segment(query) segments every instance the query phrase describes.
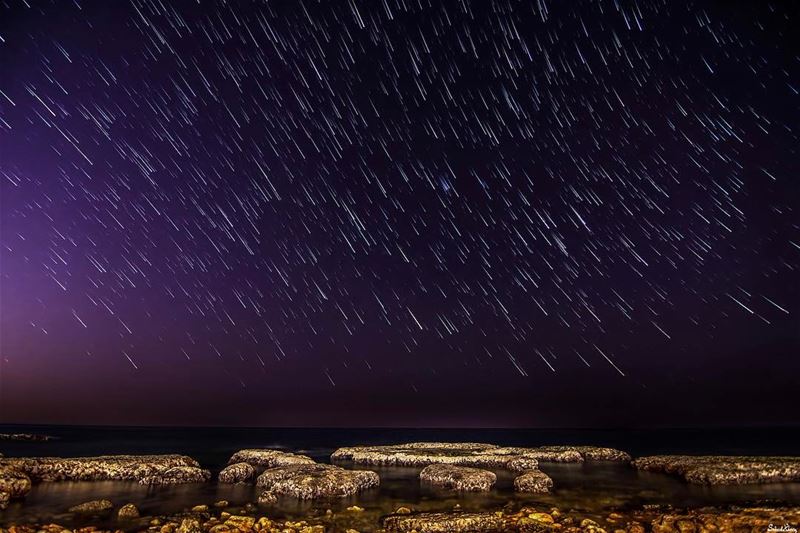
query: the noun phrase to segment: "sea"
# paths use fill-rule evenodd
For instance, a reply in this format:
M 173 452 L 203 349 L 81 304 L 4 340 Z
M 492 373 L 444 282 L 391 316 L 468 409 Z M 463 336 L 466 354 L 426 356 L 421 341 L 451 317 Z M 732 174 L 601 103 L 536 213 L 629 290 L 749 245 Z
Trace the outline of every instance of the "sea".
M 8 457 L 42 456 L 73 457 L 115 454 L 153 454 L 176 453 L 193 457 L 216 476 L 234 452 L 246 448 L 271 448 L 305 454 L 320 462 L 328 462 L 332 451 L 343 446 L 392 444 L 421 441 L 454 442 L 481 442 L 509 446 L 573 445 L 607 446 L 625 450 L 635 457 L 656 454 L 678 454 L 789 455 L 800 456 L 800 428 L 612 429 L 418 429 L 392 428 L 193 428 L 0 425 L 0 433 L 33 433 L 53 436 L 53 440 L 43 442 L 23 441 L 0 441 L 0 453 Z M 459 494 L 424 486 L 418 481 L 419 468 L 391 467 L 351 467 L 374 469 L 381 477 L 381 486 L 350 498 L 332 501 L 300 502 L 288 498 L 269 509 L 270 514 L 280 518 L 299 518 L 330 509 L 337 513 L 354 504 L 376 513 L 389 513 L 402 505 L 417 510 L 493 510 L 524 505 L 601 514 L 646 505 L 671 505 L 678 508 L 712 506 L 783 504 L 800 505 L 800 483 L 708 487 L 689 484 L 674 476 L 637 471 L 626 464 L 588 462 L 581 464 L 540 463 L 540 468 L 555 481 L 552 494 L 524 496 L 513 491 L 513 475 L 499 469 L 497 486 L 489 493 Z M 107 499 L 118 505 L 134 502 L 144 515 L 175 514 L 199 504 L 212 504 L 222 499 L 240 507 L 257 501 L 257 489 L 251 485 L 198 484 L 152 487 L 128 481 L 38 483 L 23 501 L 14 501 L 0 516 L 0 526 L 29 522 L 63 523 L 72 519 L 66 510 L 73 505 L 96 499 Z

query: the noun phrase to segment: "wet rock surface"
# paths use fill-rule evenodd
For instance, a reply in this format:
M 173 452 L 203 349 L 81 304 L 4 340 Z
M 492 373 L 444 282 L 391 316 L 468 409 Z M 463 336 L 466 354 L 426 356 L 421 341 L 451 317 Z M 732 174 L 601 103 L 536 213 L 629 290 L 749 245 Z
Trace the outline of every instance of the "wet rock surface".
M 111 501 L 103 499 L 104 500 L 95 500 L 76 505 L 68 509 L 69 512 L 79 514 L 86 515 L 99 514 L 111 510 L 114 506 Z
M 616 449 L 585 446 L 552 446 L 535 448 L 513 447 L 501 447 L 493 444 L 473 443 L 455 443 L 419 442 L 413 443 L 383 446 L 348 447 L 336 450 L 330 458 L 334 461 L 350 461 L 360 464 L 391 466 L 426 466 L 432 464 L 446 464 L 490 468 L 505 468 L 516 471 L 531 469 L 537 465 L 533 461 L 562 462 L 581 462 L 585 460 L 601 460 L 630 461 L 630 455 Z
M 145 485 L 164 485 L 175 484 L 202 483 L 208 481 L 211 476 L 209 471 L 197 467 L 187 466 L 176 466 L 157 473 L 139 478 L 138 483 Z
M 140 516 L 139 510 L 136 505 L 130 503 L 122 506 L 117 512 L 117 516 L 118 520 L 126 521 L 138 519 Z
M 389 530 L 401 532 L 449 533 L 456 532 L 492 532 L 503 531 L 506 521 L 495 513 L 472 513 L 451 512 L 447 513 L 424 513 L 392 515 L 385 518 L 382 525 Z
M 553 453 L 557 454 L 567 452 L 567 453 L 578 452 L 584 461 L 604 461 L 627 462 L 631 461 L 631 456 L 626 452 L 613 448 L 589 446 L 543 446 L 534 449 L 536 452 L 545 454 L 549 453 Z M 543 458 L 540 458 L 541 461 L 547 461 Z
M 103 516 L 111 512 L 110 502 L 91 502 L 90 510 L 83 514 L 73 513 L 76 522 L 56 523 L 23 523 L 0 529 L 0 533 L 95 533 L 117 530 L 121 527 L 130 532 L 165 533 L 367 533 L 415 532 L 420 533 L 503 532 L 542 533 L 760 533 L 788 531 L 800 522 L 800 507 L 739 507 L 687 509 L 674 509 L 670 507 L 648 506 L 590 514 L 580 511 L 538 506 L 505 507 L 481 512 L 447 509 L 422 512 L 402 506 L 387 516 L 380 508 L 352 506 L 335 512 L 323 506 L 309 511 L 307 515 L 291 518 L 274 516 L 250 505 L 223 509 L 207 505 L 197 505 L 178 514 L 136 518 L 124 523 L 104 521 Z
M 646 471 L 677 475 L 692 483 L 708 485 L 732 485 L 766 483 L 795 482 L 800 481 L 800 457 L 723 456 L 702 456 L 662 455 L 644 457 L 634 460 L 632 464 L 635 468 Z
M 24 473 L 33 481 L 85 481 L 118 480 L 141 481 L 146 479 L 150 482 L 179 483 L 186 477 L 193 476 L 197 479 L 210 476 L 208 471 L 200 469 L 198 463 L 189 457 L 180 455 L 118 455 L 78 458 L 60 458 L 52 457 L 30 458 L 0 458 L 0 470 L 7 469 Z M 178 469 L 168 475 L 167 472 L 173 469 Z
M 270 449 L 245 449 L 237 452 L 230 458 L 229 464 L 245 463 L 255 467 L 270 468 L 281 466 L 295 465 L 300 464 L 313 464 L 316 462 L 309 457 L 302 455 Z
M 17 469 L 0 465 L 0 493 L 7 493 L 8 499 L 15 498 L 23 498 L 30 490 L 32 485 L 31 480 L 28 475 Z
M 493 472 L 479 468 L 440 464 L 434 464 L 426 467 L 420 472 L 419 476 L 420 480 L 442 488 L 459 491 L 472 492 L 489 491 L 493 487 L 497 480 L 497 476 Z
M 265 470 L 258 478 L 257 484 L 263 491 L 259 498 L 259 502 L 263 504 L 273 503 L 280 496 L 289 496 L 303 500 L 323 498 L 334 498 L 350 496 L 367 489 L 378 486 L 380 482 L 379 476 L 375 472 L 363 470 L 348 470 L 332 465 L 314 463 L 313 464 L 290 465 Z
M 537 493 L 549 493 L 553 486 L 553 482 L 551 478 L 544 473 L 538 470 L 529 470 L 514 478 L 514 488 L 516 492 Z
M 255 468 L 251 465 L 247 463 L 234 463 L 223 469 L 219 474 L 218 479 L 220 483 L 232 484 L 243 483 L 247 483 L 251 481 L 255 478 Z

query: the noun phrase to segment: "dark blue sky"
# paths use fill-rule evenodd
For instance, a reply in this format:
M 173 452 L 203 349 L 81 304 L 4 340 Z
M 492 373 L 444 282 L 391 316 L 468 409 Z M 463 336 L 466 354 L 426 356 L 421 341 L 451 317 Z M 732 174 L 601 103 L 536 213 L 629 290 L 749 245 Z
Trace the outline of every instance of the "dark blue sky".
M 0 3 L 0 273 L 0 421 L 147 424 L 522 426 L 600 426 L 797 423 L 796 388 L 800 363 L 798 309 L 800 250 L 798 163 L 798 45 L 790 36 L 799 16 L 791 2 L 411 2 L 403 0 L 277 3 L 79 2 Z

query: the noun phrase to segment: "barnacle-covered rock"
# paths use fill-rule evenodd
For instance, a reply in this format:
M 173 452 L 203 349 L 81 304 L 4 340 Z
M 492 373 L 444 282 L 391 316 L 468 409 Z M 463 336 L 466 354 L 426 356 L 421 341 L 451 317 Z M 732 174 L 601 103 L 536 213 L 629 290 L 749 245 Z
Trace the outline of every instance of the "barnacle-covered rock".
M 295 465 L 300 464 L 313 464 L 316 462 L 309 457 L 302 455 L 270 449 L 244 449 L 235 453 L 230 459 L 229 464 L 245 463 L 255 467 L 270 468 L 281 466 Z
M 634 460 L 632 465 L 640 470 L 677 475 L 692 483 L 711 485 L 732 485 L 762 483 L 793 482 L 800 481 L 800 457 L 724 456 L 705 456 L 662 455 L 644 457 Z
M 255 468 L 251 465 L 247 463 L 236 463 L 228 466 L 220 472 L 218 478 L 221 483 L 233 484 L 250 482 L 255 476 Z
M 452 465 L 434 464 L 426 467 L 420 472 L 419 476 L 421 480 L 436 486 L 453 490 L 473 492 L 488 491 L 493 487 L 496 482 L 497 478 L 496 474 L 487 470 L 476 468 Z
M 552 479 L 544 473 L 538 470 L 527 470 L 514 479 L 514 489 L 519 492 L 540 493 L 545 493 L 549 492 L 553 485 Z
M 260 503 L 272 503 L 279 496 L 289 496 L 300 499 L 313 499 L 329 497 L 345 497 L 379 485 L 379 476 L 375 472 L 362 470 L 349 470 L 331 465 L 314 463 L 314 464 L 291 465 L 265 470 L 259 477 L 256 485 L 264 490 L 259 498 Z
M 32 481 L 85 481 L 118 480 L 140 481 L 144 479 L 159 476 L 166 479 L 165 473 L 174 468 L 191 470 L 198 478 L 203 476 L 198 463 L 190 457 L 179 455 L 115 455 L 109 456 L 74 458 L 41 457 L 33 458 L 0 458 L 0 470 L 7 468 L 25 473 Z M 180 479 L 179 475 L 174 479 Z

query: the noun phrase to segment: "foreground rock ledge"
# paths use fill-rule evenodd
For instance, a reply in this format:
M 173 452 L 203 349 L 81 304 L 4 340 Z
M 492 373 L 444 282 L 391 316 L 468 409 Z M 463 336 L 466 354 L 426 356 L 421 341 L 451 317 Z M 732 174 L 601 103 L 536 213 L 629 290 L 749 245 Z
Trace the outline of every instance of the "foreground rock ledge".
M 617 449 L 586 446 L 549 446 L 534 448 L 512 447 L 501 447 L 493 444 L 473 443 L 455 443 L 419 442 L 397 445 L 353 447 L 341 448 L 335 451 L 330 458 L 334 461 L 351 461 L 360 464 L 395 466 L 426 466 L 432 464 L 446 464 L 490 468 L 505 468 L 515 471 L 524 471 L 536 468 L 538 461 L 553 462 L 580 462 L 587 460 L 630 461 L 630 455 Z
M 379 476 L 375 472 L 362 470 L 347 470 L 330 464 L 307 464 L 283 466 L 265 470 L 257 479 L 257 486 L 264 490 L 259 497 L 259 503 L 266 504 L 274 503 L 279 496 L 288 496 L 305 500 L 324 498 L 336 498 L 350 496 L 367 489 L 378 486 L 380 482 Z
M 665 513 L 638 510 L 622 514 L 612 512 L 603 517 L 596 517 L 600 522 L 571 513 L 564 513 L 556 509 L 546 512 L 527 507 L 511 514 L 500 512 L 455 512 L 392 514 L 383 518 L 382 525 L 386 531 L 412 533 L 458 533 L 507 532 L 530 533 L 560 532 L 565 533 L 603 533 L 613 531 L 617 533 L 643 533 L 648 530 L 657 533 L 733 532 L 768 532 L 770 524 L 778 528 L 785 524 L 796 524 L 800 516 L 800 507 L 784 508 L 750 508 L 731 510 L 708 508 Z
M 699 456 L 661 455 L 644 457 L 635 460 L 632 464 L 640 470 L 677 475 L 692 483 L 711 485 L 728 485 L 791 482 L 800 481 L 800 457 L 723 456 Z
M 478 468 L 441 464 L 435 464 L 425 467 L 419 474 L 420 480 L 442 488 L 453 490 L 471 492 L 490 491 L 496 482 L 497 478 L 496 474 L 490 471 Z
M 137 481 L 143 483 L 169 484 L 207 481 L 210 477 L 210 472 L 199 468 L 199 464 L 192 458 L 180 455 L 118 455 L 78 458 L 60 458 L 52 457 L 30 458 L 0 458 L 0 470 L 7 469 L 25 474 L 33 481 L 84 481 L 117 480 Z
M 527 506 L 512 511 L 507 506 L 502 510 L 478 512 L 445 511 L 441 512 L 418 512 L 402 507 L 391 515 L 379 517 L 377 510 L 351 507 L 341 512 L 312 513 L 304 517 L 282 519 L 250 513 L 256 509 L 226 510 L 200 505 L 182 513 L 137 519 L 112 525 L 108 523 L 109 511 L 88 515 L 75 515 L 65 524 L 35 522 L 18 524 L 6 529 L 0 528 L 1 533 L 120 533 L 120 529 L 151 533 L 347 533 L 372 531 L 379 533 L 402 532 L 432 533 L 501 532 L 534 533 L 726 533 L 767 533 L 772 523 L 774 533 L 780 533 L 785 524 L 790 529 L 800 522 L 800 507 L 705 508 L 692 510 L 678 510 L 667 507 L 651 506 L 589 514 L 579 511 Z

